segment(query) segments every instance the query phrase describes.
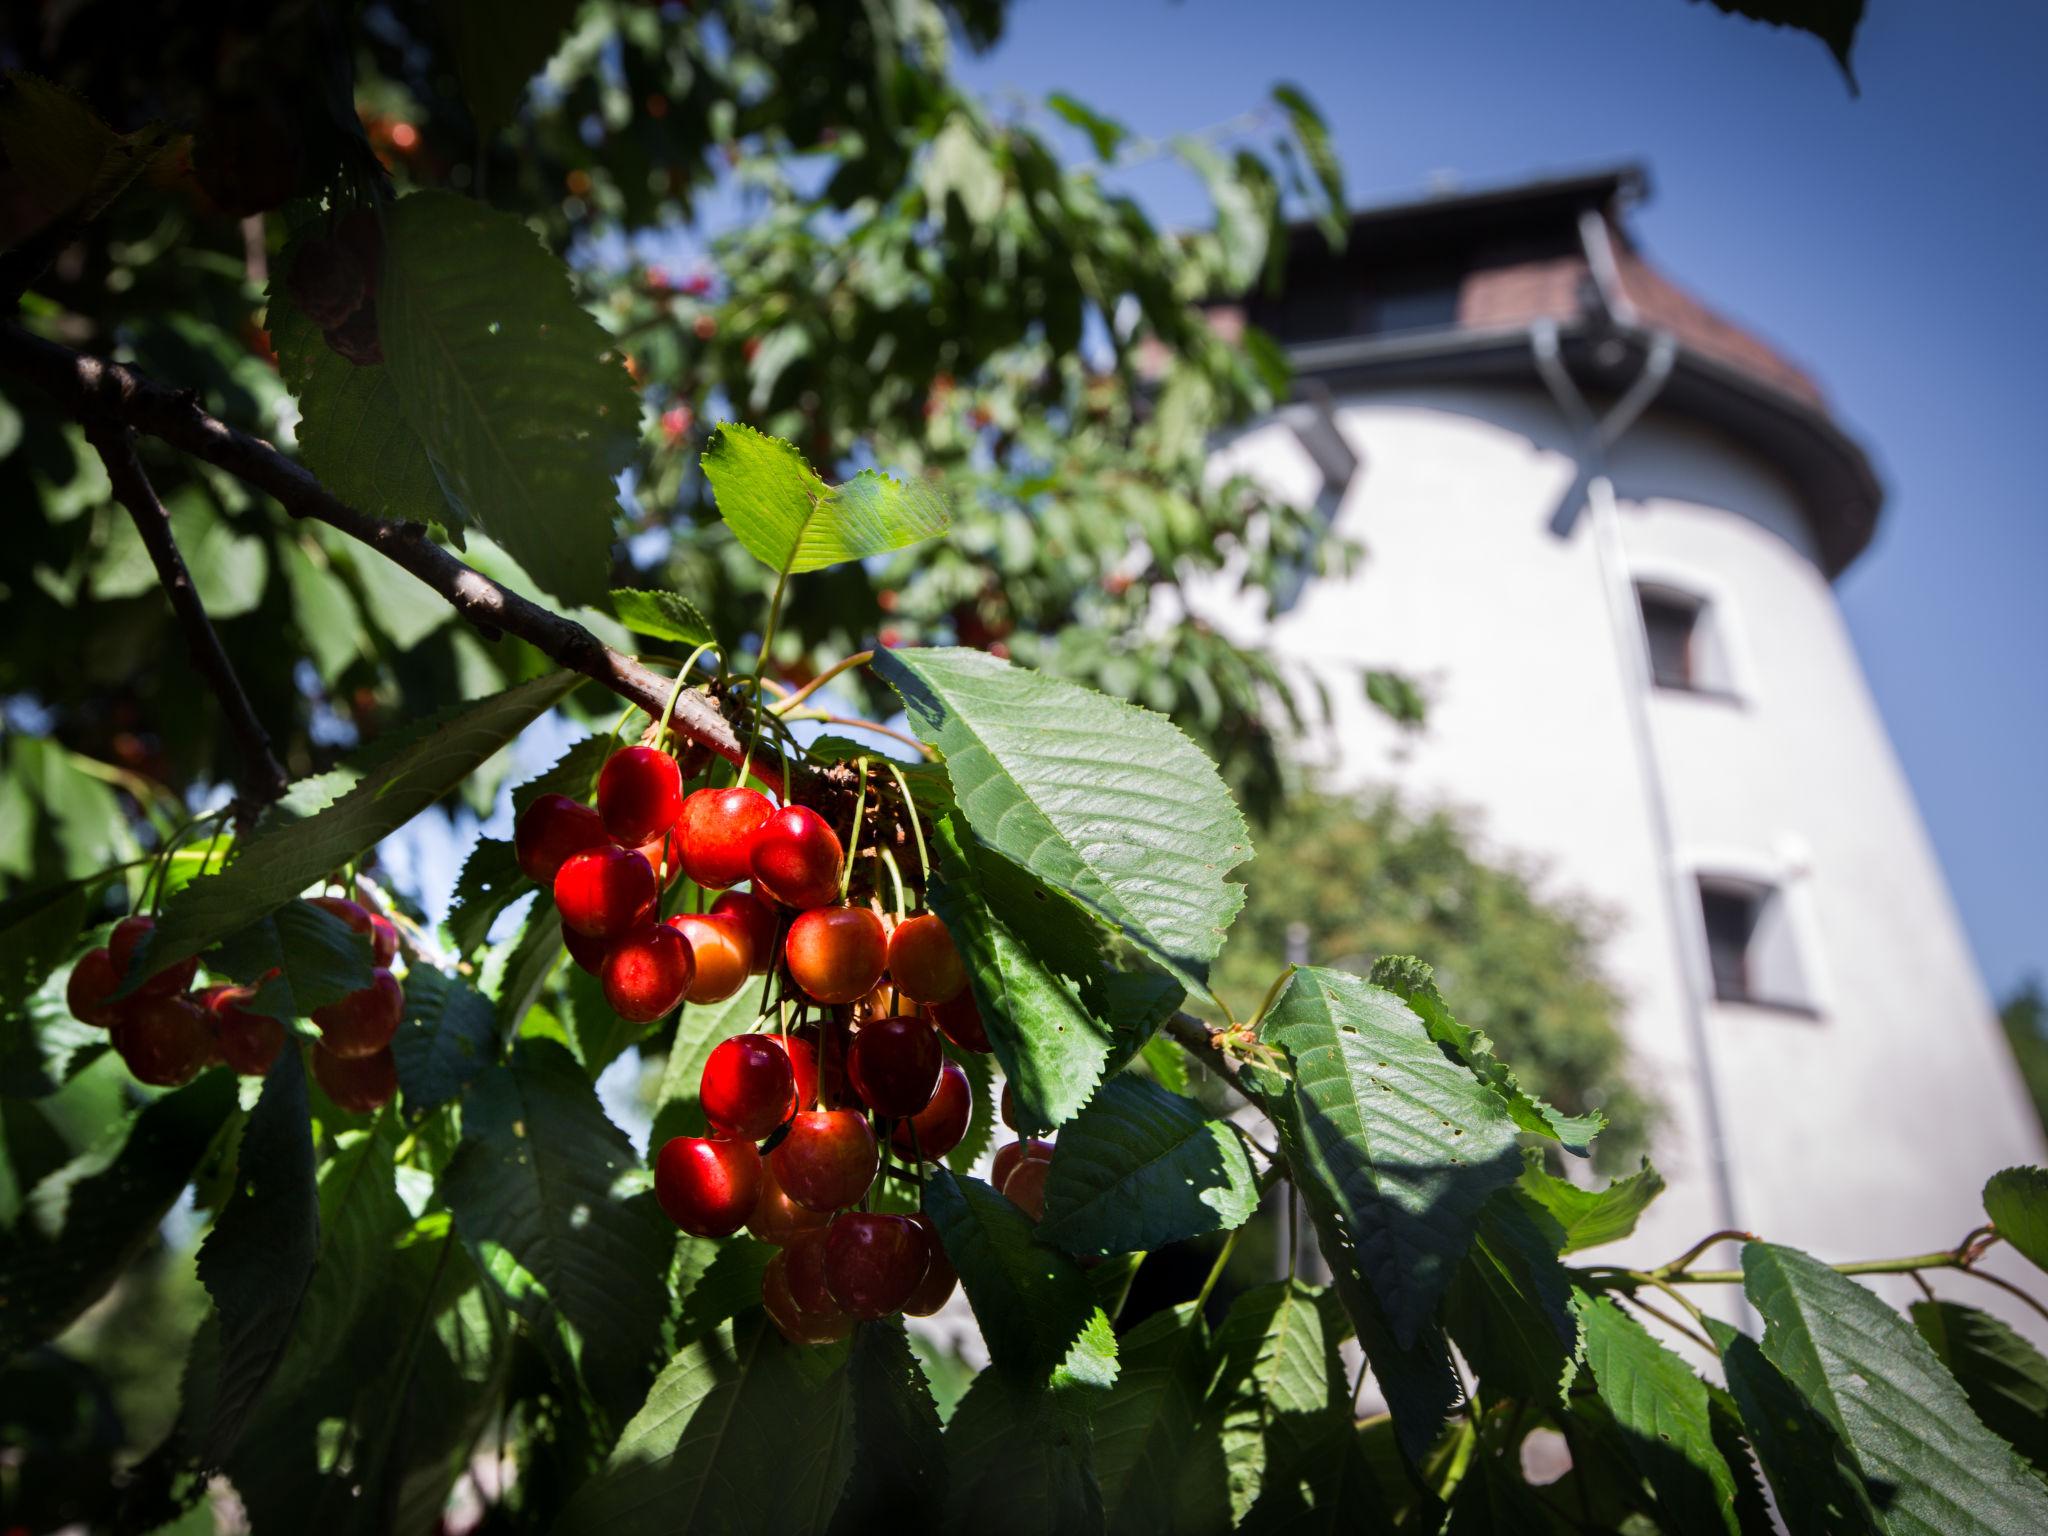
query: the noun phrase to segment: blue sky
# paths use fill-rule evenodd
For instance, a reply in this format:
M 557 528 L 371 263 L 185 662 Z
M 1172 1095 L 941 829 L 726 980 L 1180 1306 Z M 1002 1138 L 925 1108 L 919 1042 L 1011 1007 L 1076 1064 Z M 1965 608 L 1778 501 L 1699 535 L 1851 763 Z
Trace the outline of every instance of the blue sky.
M 983 94 L 1032 98 L 1063 89 L 1150 137 L 1203 128 L 1258 103 L 1277 79 L 1302 84 L 1327 114 L 1356 204 L 1413 195 L 1447 174 L 1469 186 L 1638 158 L 1651 168 L 1653 196 L 1634 224 L 1649 256 L 1722 309 L 1755 327 L 1818 374 L 1845 423 L 1871 448 L 1890 495 L 1877 543 L 1839 584 L 1845 613 L 1994 995 L 2048 964 L 2048 520 L 2042 457 L 2048 305 L 2040 293 L 2048 180 L 2048 9 L 1873 0 L 1853 59 L 1863 94 L 1852 99 L 1820 43 L 1679 0 L 1440 0 L 1399 5 L 1300 0 L 1020 0 L 1004 43 L 961 72 Z M 1177 170 L 1155 163 L 1129 181 L 1161 218 L 1196 216 L 1200 192 Z

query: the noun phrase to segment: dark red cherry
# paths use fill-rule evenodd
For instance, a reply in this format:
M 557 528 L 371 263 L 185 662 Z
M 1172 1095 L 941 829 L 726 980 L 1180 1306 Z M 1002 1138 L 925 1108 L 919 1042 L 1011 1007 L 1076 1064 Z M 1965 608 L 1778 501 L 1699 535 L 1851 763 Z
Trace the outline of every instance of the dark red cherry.
M 143 915 L 134 915 L 116 924 L 109 941 L 109 951 L 118 975 L 125 978 L 144 937 L 155 929 L 154 919 Z M 193 956 L 155 971 L 137 987 L 136 994 L 166 997 L 184 993 L 192 984 L 198 965 L 197 957 Z
M 678 823 L 684 869 L 695 883 L 708 889 L 723 889 L 750 878 L 750 853 L 754 837 L 773 812 L 773 804 L 760 790 L 734 785 L 726 788 L 702 788 L 691 793 L 683 803 Z
M 923 1210 L 911 1214 L 909 1219 L 921 1227 L 927 1238 L 930 1256 L 929 1266 L 923 1279 L 903 1304 L 902 1310 L 909 1316 L 928 1316 L 937 1312 L 951 1296 L 958 1282 L 958 1274 L 943 1246 L 935 1225 Z
M 113 1046 L 137 1080 L 156 1087 L 175 1087 L 187 1082 L 212 1061 L 216 1043 L 202 1007 L 184 993 L 168 997 L 144 993 L 131 998 L 110 1033 Z
M 655 1190 L 658 1202 L 673 1222 L 684 1231 L 703 1237 L 725 1237 L 740 1229 L 754 1212 L 760 1180 L 760 1158 L 752 1142 L 712 1138 L 676 1137 L 660 1148 L 655 1167 Z
M 653 870 L 637 851 L 608 844 L 572 854 L 562 865 L 554 880 L 554 897 L 564 923 L 591 937 L 616 938 L 654 922 L 658 892 Z
M 871 1321 L 899 1310 L 924 1278 L 931 1262 L 927 1231 L 905 1215 L 847 1211 L 833 1218 L 824 1243 L 824 1270 L 828 1293 L 852 1318 Z
M 873 1182 L 879 1162 L 876 1140 L 865 1117 L 853 1110 L 805 1111 L 794 1116 L 788 1133 L 772 1155 L 780 1185 L 793 1200 L 815 1211 L 832 1212 L 857 1202 Z
M 947 1002 L 931 1006 L 928 1010 L 933 1022 L 952 1043 L 963 1049 L 984 1054 L 991 1052 L 992 1046 L 971 990 L 964 990 Z
M 684 1000 L 695 1005 L 719 1002 L 735 995 L 748 982 L 750 953 L 746 933 L 737 920 L 716 915 L 678 914 L 668 917 L 666 924 L 681 934 L 690 946 L 696 966 Z
M 998 1149 L 993 1160 L 991 1182 L 998 1191 L 1002 1190 L 1009 1175 L 1022 1160 L 1032 1159 L 1049 1161 L 1054 1150 L 1050 1142 L 1034 1139 L 1021 1139 Z
M 914 916 L 898 924 L 889 939 L 887 965 L 890 978 L 896 989 L 915 1001 L 927 1004 L 941 1004 L 958 996 L 968 984 L 967 974 L 949 930 L 937 916 L 927 913 Z
M 902 1015 L 870 1021 L 855 1034 L 848 1055 L 848 1075 L 868 1107 L 888 1117 L 915 1116 L 931 1104 L 939 1084 L 944 1057 L 938 1034 L 920 1015 Z
M 123 1005 L 106 1001 L 119 987 L 122 975 L 106 946 L 90 950 L 77 961 L 67 982 L 66 999 L 69 1010 L 78 1021 L 104 1028 L 111 1028 L 121 1017 Z
M 372 972 L 372 984 L 312 1012 L 312 1021 L 321 1030 L 321 1048 L 338 1057 L 357 1058 L 372 1056 L 388 1047 L 402 1020 L 404 1008 L 403 991 L 390 971 L 379 967 Z
M 518 819 L 514 833 L 515 856 L 522 871 L 530 878 L 544 885 L 551 885 L 562 865 L 573 855 L 609 842 L 602 819 L 589 807 L 559 794 L 544 794 L 535 798 Z
M 790 1254 L 777 1251 L 764 1270 L 762 1281 L 762 1304 L 769 1318 L 786 1339 L 799 1345 L 821 1345 L 844 1339 L 851 1330 L 853 1319 L 835 1307 L 823 1312 L 807 1312 L 798 1307 L 794 1299 L 788 1277 Z
M 634 850 L 661 836 L 676 823 L 683 806 L 682 779 L 675 759 L 651 746 L 631 746 L 612 753 L 600 771 L 597 795 L 598 812 L 612 841 Z
M 1042 1218 L 1050 1158 L 1021 1157 L 1001 1184 L 1001 1192 L 1035 1222 Z
M 786 1245 L 802 1232 L 822 1230 L 830 1219 L 825 1213 L 815 1212 L 790 1199 L 775 1177 L 774 1158 L 762 1158 L 761 1177 L 756 1207 L 747 1224 L 747 1230 L 758 1240 L 778 1246 Z
M 800 1312 L 811 1314 L 829 1314 L 840 1310 L 826 1287 L 824 1267 L 825 1245 L 830 1218 L 826 1217 L 818 1226 L 795 1235 L 784 1246 L 786 1257 L 785 1272 L 792 1299 Z
M 762 1036 L 786 1051 L 791 1064 L 793 1081 L 792 1113 L 813 1108 L 819 1103 L 820 1091 L 818 1043 L 814 1031 L 807 1027 L 787 1034 L 769 1033 Z
M 798 914 L 784 939 L 784 956 L 791 976 L 814 1001 L 834 1005 L 852 1003 L 872 992 L 882 976 L 887 956 L 887 934 L 879 916 L 869 908 L 856 906 L 819 906 Z
M 588 974 L 602 978 L 605 960 L 610 948 L 610 942 L 603 938 L 581 934 L 564 923 L 561 927 L 562 941 L 573 962 Z
M 264 1076 L 270 1069 L 285 1044 L 285 1027 L 277 1019 L 244 1010 L 243 1005 L 255 997 L 254 988 L 238 986 L 213 986 L 197 994 L 197 999 L 206 1011 L 212 1024 L 221 1058 L 233 1071 L 246 1076 Z
M 661 1018 L 681 1003 L 694 975 L 694 956 L 688 940 L 675 929 L 664 925 L 645 927 L 612 942 L 600 976 L 607 1001 L 619 1016 L 635 1023 L 647 1023 Z
M 772 814 L 753 835 L 749 864 L 755 887 L 784 905 L 801 911 L 826 905 L 837 897 L 844 851 L 837 835 L 815 812 L 804 806 L 790 806 Z
M 321 1049 L 312 1053 L 313 1075 L 330 1100 L 339 1108 L 354 1114 L 370 1114 L 383 1107 L 396 1094 L 398 1083 L 393 1055 L 388 1049 L 369 1056 L 349 1059 L 336 1057 Z
M 999 1099 L 999 1115 L 1004 1126 L 1014 1131 L 1022 1131 L 1016 1112 L 1015 1099 L 1012 1086 L 1009 1081 L 1005 1079 Z
M 711 904 L 710 915 L 734 921 L 744 932 L 747 938 L 750 971 L 757 975 L 766 974 L 775 960 L 777 932 L 777 916 L 768 903 L 752 893 L 725 892 Z
M 750 1141 L 760 1141 L 788 1119 L 794 1091 L 794 1076 L 790 1058 L 778 1040 L 763 1034 L 740 1034 L 724 1040 L 710 1052 L 700 1079 L 700 1101 L 708 1119 L 715 1128 Z
M 346 898 L 322 895 L 308 898 L 309 903 L 338 918 L 354 931 L 369 936 L 372 941 L 373 965 L 388 967 L 395 959 L 397 946 L 397 931 L 387 918 L 373 914 L 356 902 Z
M 962 1067 L 950 1060 L 943 1061 L 937 1088 L 926 1107 L 909 1119 L 899 1119 L 890 1130 L 891 1146 L 902 1158 L 935 1161 L 947 1155 L 963 1141 L 972 1117 L 972 1088 Z

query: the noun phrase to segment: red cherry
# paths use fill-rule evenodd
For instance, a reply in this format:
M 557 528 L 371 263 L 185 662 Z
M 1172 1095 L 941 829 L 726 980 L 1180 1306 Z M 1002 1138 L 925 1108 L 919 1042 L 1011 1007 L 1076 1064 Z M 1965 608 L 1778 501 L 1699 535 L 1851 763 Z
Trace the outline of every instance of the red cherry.
M 606 831 L 615 843 L 634 849 L 662 835 L 677 822 L 683 803 L 682 781 L 678 765 L 669 754 L 649 746 L 632 746 L 612 753 L 600 771 L 596 803 Z
M 925 1277 L 930 1261 L 929 1239 L 924 1229 L 905 1215 L 848 1211 L 836 1216 L 827 1232 L 824 1247 L 826 1288 L 834 1300 L 850 1315 L 861 1320 L 874 1320 L 899 1310 Z
M 611 945 L 605 938 L 583 935 L 564 923 L 561 927 L 562 941 L 573 962 L 590 975 L 602 977 L 605 960 Z
M 992 1165 L 991 1182 L 998 1191 L 1002 1190 L 1010 1174 L 1022 1160 L 1050 1160 L 1053 1150 L 1052 1143 L 1034 1139 L 1021 1139 L 997 1150 Z
M 372 913 L 370 919 L 373 965 L 389 967 L 396 959 L 399 943 L 398 930 L 390 919 L 380 914 Z
M 123 1011 L 122 1004 L 109 1004 L 106 1000 L 120 985 L 122 971 L 114 964 L 109 948 L 102 946 L 89 951 L 77 961 L 67 982 L 66 999 L 69 1010 L 80 1022 L 110 1029 L 119 1019 Z
M 175 1087 L 187 1082 L 212 1061 L 215 1042 L 204 1011 L 192 998 L 182 993 L 169 997 L 138 993 L 110 1030 L 113 1047 L 137 1079 L 152 1086 Z
M 865 1108 L 847 1073 L 847 1059 L 852 1037 L 850 1022 L 846 1017 L 827 1015 L 815 1028 L 817 1083 L 818 1102 L 827 1107 Z
M 329 1053 L 342 1058 L 359 1058 L 372 1056 L 388 1047 L 402 1020 L 404 1008 L 403 991 L 389 969 L 373 969 L 371 986 L 348 994 L 336 1002 L 314 1010 L 311 1018 L 321 1032 L 321 1047 Z
M 944 1056 L 938 1033 L 919 1015 L 902 1015 L 870 1021 L 855 1034 L 848 1055 L 848 1073 L 867 1106 L 887 1117 L 915 1116 L 932 1104 L 940 1079 Z
M 109 951 L 118 975 L 125 979 L 144 937 L 155 928 L 154 920 L 148 916 L 136 915 L 124 919 L 116 924 L 109 941 Z M 197 956 L 192 956 L 154 972 L 138 986 L 134 995 L 171 996 L 184 993 L 191 985 L 198 967 Z
M 1042 1218 L 1045 1195 L 1045 1187 L 1050 1166 L 1050 1158 L 1024 1157 L 1017 1162 L 1001 1185 L 1001 1192 L 1035 1222 Z
M 999 1099 L 999 1114 L 1003 1125 L 1015 1132 L 1023 1130 L 1017 1119 L 1014 1092 L 1010 1082 L 1005 1079 Z
M 920 1210 L 907 1218 L 922 1228 L 927 1238 L 930 1260 L 925 1276 L 903 1304 L 902 1310 L 909 1316 L 928 1316 L 937 1312 L 949 1299 L 958 1283 L 958 1274 L 943 1246 L 936 1228 L 928 1214 Z
M 313 1075 L 330 1100 L 339 1108 L 354 1114 L 370 1114 L 383 1107 L 396 1093 L 398 1084 L 393 1054 L 387 1049 L 368 1056 L 349 1059 L 336 1057 L 321 1049 L 312 1053 Z
M 725 1237 L 737 1231 L 754 1212 L 762 1169 L 758 1153 L 751 1142 L 711 1138 L 677 1137 L 664 1144 L 656 1158 L 655 1189 L 657 1200 L 673 1222 L 683 1230 L 702 1237 Z
M 285 1026 L 274 1018 L 246 1011 L 241 1005 L 254 998 L 255 988 L 232 986 L 209 987 L 197 995 L 212 1024 L 222 1060 L 236 1072 L 246 1076 L 266 1076 L 285 1043 Z
M 815 1211 L 832 1212 L 856 1203 L 872 1184 L 879 1164 L 877 1143 L 866 1119 L 854 1110 L 805 1111 L 794 1116 L 788 1134 L 772 1155 L 779 1183 L 792 1199 Z
M 786 906 L 800 910 L 822 907 L 836 898 L 844 855 L 839 838 L 815 812 L 804 806 L 790 806 L 770 815 L 753 836 L 749 865 L 756 887 Z M 857 990 L 856 997 L 874 983 Z
M 748 982 L 750 955 L 747 934 L 736 920 L 711 915 L 679 914 L 667 918 L 667 925 L 682 935 L 689 945 L 696 965 L 684 999 L 691 1004 L 717 1003 L 735 995 Z
M 942 1062 L 937 1088 L 926 1107 L 909 1119 L 899 1119 L 890 1130 L 891 1147 L 906 1160 L 921 1156 L 926 1161 L 936 1161 L 952 1151 L 964 1138 L 972 1117 L 972 1090 L 964 1070 L 952 1060 Z
M 830 1220 L 828 1216 L 820 1225 L 797 1235 L 784 1245 L 786 1278 L 793 1301 L 800 1312 L 815 1315 L 828 1315 L 840 1310 L 827 1289 L 825 1278 L 825 1244 Z
M 967 987 L 967 973 L 948 929 L 937 916 L 927 913 L 914 916 L 897 925 L 889 939 L 887 961 L 889 976 L 898 990 L 915 1001 L 930 1004 L 944 1003 L 956 997 Z
M 309 903 L 338 918 L 354 931 L 371 937 L 373 965 L 388 967 L 396 957 L 397 931 L 388 919 L 371 913 L 355 901 L 344 898 L 324 895 L 308 898 Z
M 750 877 L 749 854 L 755 834 L 773 813 L 773 803 L 759 791 L 742 785 L 723 788 L 703 788 L 693 792 L 684 800 L 678 823 L 684 869 L 695 883 L 708 889 L 724 889 Z
M 820 1095 L 819 1050 L 814 1031 L 807 1028 L 786 1034 L 771 1033 L 761 1036 L 787 1051 L 793 1076 L 792 1113 L 808 1110 L 818 1104 Z
M 830 1219 L 826 1214 L 812 1211 L 790 1199 L 777 1180 L 774 1171 L 774 1158 L 763 1158 L 757 1203 L 746 1229 L 757 1239 L 780 1247 L 786 1245 L 803 1232 L 822 1230 Z
M 564 923 L 589 936 L 615 938 L 653 923 L 659 893 L 652 868 L 637 851 L 609 844 L 575 853 L 564 862 L 554 878 L 554 895 Z
M 804 1345 L 818 1345 L 835 1342 L 847 1336 L 853 1320 L 835 1307 L 825 1312 L 806 1312 L 798 1307 L 793 1297 L 788 1277 L 789 1253 L 781 1251 L 772 1256 L 762 1274 L 762 1304 L 771 1321 L 789 1342 Z
M 952 1043 L 963 1049 L 985 1054 L 991 1052 L 992 1047 L 971 990 L 964 990 L 951 1000 L 930 1007 L 928 1011 L 933 1022 Z
M 605 844 L 608 840 L 602 819 L 593 809 L 559 794 L 545 794 L 535 798 L 517 820 L 514 837 L 515 855 L 522 872 L 537 882 L 551 885 L 562 865 L 576 853 Z
M 740 1034 L 722 1041 L 708 1056 L 700 1080 L 700 1101 L 708 1120 L 716 1128 L 750 1141 L 760 1141 L 788 1119 L 794 1091 L 794 1075 L 790 1058 L 776 1041 L 763 1034 Z
M 715 899 L 710 908 L 710 916 L 733 920 L 744 932 L 747 938 L 750 971 L 757 975 L 765 974 L 774 962 L 778 923 L 775 912 L 766 901 L 751 893 L 727 892 Z
M 784 942 L 784 957 L 792 977 L 811 998 L 825 1004 L 845 1004 L 857 1001 L 875 988 L 885 968 L 888 944 L 886 931 L 878 915 L 866 907 L 832 906 L 807 909 L 794 920 Z
M 614 941 L 608 950 L 600 976 L 608 1003 L 619 1016 L 631 1022 L 650 1023 L 678 1007 L 691 983 L 695 960 L 688 940 L 673 927 L 651 926 Z

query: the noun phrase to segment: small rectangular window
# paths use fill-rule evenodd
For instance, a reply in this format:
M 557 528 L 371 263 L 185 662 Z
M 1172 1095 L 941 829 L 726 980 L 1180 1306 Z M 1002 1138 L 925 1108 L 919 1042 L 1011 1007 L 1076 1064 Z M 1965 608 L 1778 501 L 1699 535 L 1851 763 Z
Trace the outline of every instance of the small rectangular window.
M 1648 587 L 1637 588 L 1649 650 L 1653 683 L 1660 688 L 1691 690 L 1699 686 L 1696 673 L 1695 642 L 1702 605 L 1672 593 Z
M 1700 904 L 1714 995 L 1718 1000 L 1803 1012 L 1814 1011 L 1794 939 L 1790 916 L 1782 891 L 1752 882 L 1703 876 L 1699 882 Z

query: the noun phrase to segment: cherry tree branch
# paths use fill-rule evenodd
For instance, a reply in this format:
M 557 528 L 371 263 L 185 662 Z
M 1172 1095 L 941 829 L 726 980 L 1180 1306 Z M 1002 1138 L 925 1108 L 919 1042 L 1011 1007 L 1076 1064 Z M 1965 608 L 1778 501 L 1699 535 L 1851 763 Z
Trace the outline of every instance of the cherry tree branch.
M 127 367 L 36 336 L 14 322 L 0 322 L 0 367 L 37 384 L 82 421 L 97 417 L 124 423 L 221 468 L 272 497 L 293 517 L 324 522 L 390 559 L 434 590 L 488 639 L 510 633 L 658 719 L 669 698 L 674 681 L 607 646 L 586 628 L 482 574 L 433 541 L 424 526 L 371 517 L 344 503 L 306 469 L 263 439 L 240 431 L 203 410 L 192 390 L 172 390 Z M 745 742 L 721 703 L 693 689 L 676 698 L 671 729 L 735 764 L 745 757 Z M 764 781 L 779 782 L 783 766 L 780 755 L 767 748 L 756 751 L 753 766 Z M 807 776 L 801 765 L 792 765 L 793 778 Z
M 138 459 L 129 429 L 103 416 L 86 415 L 83 429 L 106 467 L 114 496 L 130 515 L 149 554 L 197 666 L 219 700 L 241 759 L 235 777 L 241 792 L 235 818 L 242 824 L 284 793 L 289 780 L 213 626 L 175 540 L 170 519 Z
M 1238 1078 L 1238 1064 L 1216 1044 L 1211 1026 L 1193 1015 L 1176 1012 L 1168 1017 L 1162 1028 L 1185 1049 L 1199 1060 L 1247 1102 L 1263 1111 L 1264 1105 Z

